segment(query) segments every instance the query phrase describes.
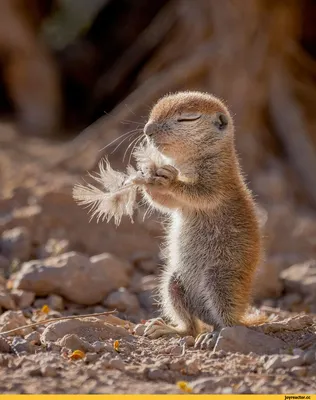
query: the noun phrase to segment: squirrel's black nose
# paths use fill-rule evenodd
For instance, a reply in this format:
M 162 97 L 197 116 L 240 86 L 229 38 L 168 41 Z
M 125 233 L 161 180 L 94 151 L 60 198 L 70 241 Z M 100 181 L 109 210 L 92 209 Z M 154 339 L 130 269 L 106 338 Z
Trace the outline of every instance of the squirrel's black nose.
M 144 133 L 148 136 L 152 136 L 153 132 L 154 133 L 156 129 L 156 124 L 152 122 L 148 122 L 145 126 L 144 129 Z

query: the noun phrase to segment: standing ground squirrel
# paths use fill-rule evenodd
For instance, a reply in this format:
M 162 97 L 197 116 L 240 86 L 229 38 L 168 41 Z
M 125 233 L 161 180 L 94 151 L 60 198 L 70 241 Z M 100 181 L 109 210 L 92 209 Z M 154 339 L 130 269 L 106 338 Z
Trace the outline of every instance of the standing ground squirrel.
M 170 322 L 169 326 L 161 319 L 152 320 L 147 326 L 145 335 L 152 338 L 172 333 L 195 336 L 204 330 L 209 330 L 197 338 L 197 345 L 204 347 L 213 347 L 221 328 L 234 325 L 254 325 L 264 322 L 265 316 L 248 314 L 252 286 L 255 270 L 260 260 L 261 242 L 254 202 L 242 176 L 234 145 L 234 125 L 229 112 L 224 104 L 213 95 L 197 92 L 180 92 L 162 97 L 152 109 L 144 131 L 147 138 L 147 145 L 155 149 L 164 160 L 165 165 L 160 167 L 143 159 L 139 152 L 138 163 L 143 175 L 136 182 L 142 185 L 145 198 L 150 205 L 170 215 L 165 253 L 166 261 L 159 289 L 163 315 Z M 209 327 L 214 326 L 213 333 Z

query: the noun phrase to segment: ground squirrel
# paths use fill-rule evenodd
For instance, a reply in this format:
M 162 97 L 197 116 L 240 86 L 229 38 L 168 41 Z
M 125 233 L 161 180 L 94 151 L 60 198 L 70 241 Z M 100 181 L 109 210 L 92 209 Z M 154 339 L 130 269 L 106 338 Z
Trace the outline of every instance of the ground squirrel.
M 255 325 L 263 321 L 262 316 L 249 314 L 248 310 L 254 274 L 260 259 L 261 247 L 259 228 L 252 196 L 246 185 L 241 172 L 234 145 L 234 127 L 232 118 L 226 106 L 217 98 L 209 94 L 197 92 L 181 92 L 162 97 L 152 109 L 144 131 L 147 138 L 147 145 L 155 149 L 165 161 L 164 167 L 157 167 L 154 162 L 147 162 L 138 157 L 139 165 L 142 171 L 142 177 L 136 182 L 143 185 L 144 194 L 150 205 L 170 215 L 170 224 L 167 231 L 166 256 L 166 264 L 162 275 L 159 292 L 164 316 L 171 323 L 168 325 L 161 319 L 155 319 L 148 324 L 145 334 L 152 338 L 172 333 L 197 336 L 205 327 L 209 333 L 200 335 L 197 344 L 209 347 L 214 346 L 220 328 L 235 325 Z M 212 334 L 209 326 L 215 327 Z

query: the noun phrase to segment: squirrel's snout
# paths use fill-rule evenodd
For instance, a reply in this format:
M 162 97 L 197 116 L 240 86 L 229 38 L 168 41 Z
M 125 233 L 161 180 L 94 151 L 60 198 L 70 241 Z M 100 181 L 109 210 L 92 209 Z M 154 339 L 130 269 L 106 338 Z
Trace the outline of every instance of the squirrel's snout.
M 145 126 L 144 128 L 144 132 L 148 137 L 152 136 L 154 132 L 155 132 L 157 128 L 157 124 L 152 122 L 148 122 Z

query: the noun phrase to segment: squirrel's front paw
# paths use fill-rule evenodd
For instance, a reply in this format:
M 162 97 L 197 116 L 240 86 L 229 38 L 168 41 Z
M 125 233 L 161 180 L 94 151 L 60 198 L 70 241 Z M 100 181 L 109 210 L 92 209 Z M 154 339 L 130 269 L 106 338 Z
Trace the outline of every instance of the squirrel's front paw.
M 170 165 L 166 165 L 162 167 L 161 167 L 156 170 L 156 175 L 151 178 L 152 180 L 152 184 L 157 185 L 168 186 L 177 180 L 178 176 L 179 173 L 177 169 Z
M 148 187 L 153 186 L 161 186 L 166 187 L 173 183 L 172 182 L 176 181 L 179 173 L 177 169 L 170 165 L 167 165 L 156 169 L 154 168 L 149 168 L 146 170 L 138 171 L 137 176 L 133 178 L 132 182 L 136 184 L 148 186 Z

